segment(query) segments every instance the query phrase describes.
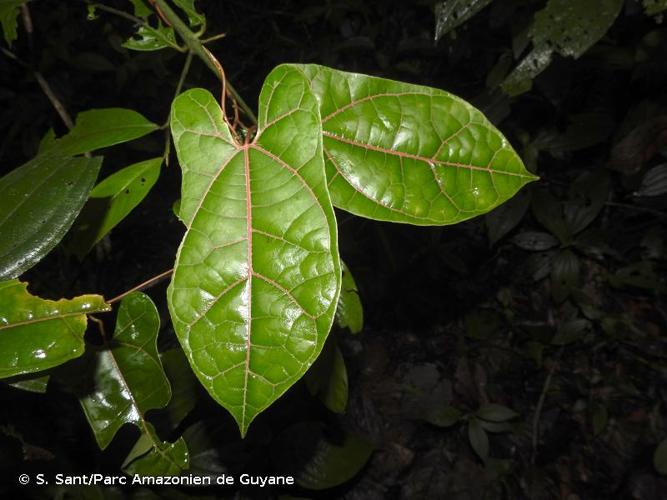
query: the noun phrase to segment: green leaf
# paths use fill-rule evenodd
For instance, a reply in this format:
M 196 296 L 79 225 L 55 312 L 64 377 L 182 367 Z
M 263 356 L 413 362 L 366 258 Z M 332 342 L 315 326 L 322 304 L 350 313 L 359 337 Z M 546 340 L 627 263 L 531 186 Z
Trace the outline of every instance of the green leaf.
M 112 338 L 105 342 L 103 346 L 95 351 L 94 373 L 90 385 L 80 399 L 84 411 L 101 449 L 105 449 L 110 443 L 118 430 L 126 423 L 134 424 L 145 434 L 151 436 L 146 426 L 145 414 L 148 410 L 162 408 L 167 404 L 171 396 L 170 386 L 162 368 L 156 345 L 160 321 L 157 310 L 149 297 L 141 292 L 134 292 L 122 300 L 118 312 L 115 331 Z
M 584 335 L 591 329 L 591 322 L 583 318 L 577 318 L 579 319 L 570 320 L 559 326 L 557 333 L 551 340 L 551 344 L 560 346 L 569 344 L 576 341 L 581 340 Z
M 533 49 L 509 76 L 503 84 L 503 88 L 512 96 L 531 89 L 531 80 L 544 70 L 550 63 L 554 52 L 567 57 L 578 58 L 603 37 L 614 22 L 622 7 L 624 0 L 589 0 L 582 2 L 567 0 L 549 0 L 546 6 L 535 15 L 529 35 L 533 43 Z
M 338 346 L 333 342 L 327 344 L 318 358 L 306 375 L 305 379 L 309 392 L 313 395 L 317 396 L 328 409 L 335 413 L 344 413 L 348 402 L 348 380 L 346 367 L 344 358 Z
M 86 253 L 112 229 L 126 217 L 145 197 L 154 185 L 159 175 L 162 162 L 162 156 L 131 165 L 116 172 L 99 183 L 90 193 L 90 197 L 81 214 L 71 232 L 73 240 L 71 244 L 81 256 Z
M 177 476 L 189 468 L 189 454 L 185 440 L 181 437 L 173 443 L 161 442 L 152 425 L 148 421 L 145 425 L 145 431 L 127 456 L 122 466 L 123 471 L 130 475 L 151 476 Z
M 204 16 L 197 11 L 194 4 L 194 0 L 173 0 L 175 4 L 185 12 L 187 16 L 191 27 L 199 26 L 203 24 L 205 20 Z
M 493 245 L 515 228 L 521 221 L 525 215 L 530 205 L 530 190 L 525 190 L 520 192 L 515 196 L 505 203 L 496 208 L 485 216 L 485 220 L 487 228 L 487 232 L 491 245 Z
M 87 324 L 86 314 L 107 311 L 109 307 L 100 295 L 83 295 L 73 299 L 47 300 L 31 295 L 27 290 L 27 284 L 15 280 L 0 282 L 0 378 L 4 378 L 36 372 L 57 366 L 82 355 L 84 351 L 84 342 L 83 338 Z
M 643 4 L 645 12 L 645 14 L 651 16 L 656 15 L 666 10 L 667 10 L 667 0 L 643 0 Z
M 458 97 L 441 90 L 336 70 L 316 65 L 297 66 L 307 74 L 320 105 L 328 183 L 334 205 L 355 214 L 373 219 L 421 225 L 438 225 L 453 224 L 487 212 L 513 196 L 521 187 L 537 178 L 526 170 L 520 159 L 500 132 L 475 108 Z
M 7 45 L 11 46 L 12 42 L 17 39 L 17 20 L 20 10 L 21 5 L 23 4 L 25 0 L 0 0 L 0 22 Z
M 153 28 L 149 26 L 141 26 L 134 35 L 123 43 L 122 46 L 129 49 L 137 51 L 151 51 L 160 50 L 167 47 L 178 48 L 178 46 L 173 28 L 159 24 L 157 28 Z
M 326 187 L 317 103 L 301 70 L 283 65 L 273 70 L 264 83 L 260 97 L 258 134 L 250 144 L 236 143 L 213 95 L 199 88 L 180 95 L 173 103 L 171 123 L 175 146 L 183 172 L 182 196 L 179 215 L 188 228 L 177 255 L 173 278 L 168 291 L 168 301 L 175 330 L 195 373 L 214 399 L 231 412 L 244 436 L 252 420 L 296 382 L 316 359 L 331 327 L 340 289 L 341 278 L 334 213 Z
M 471 418 L 468 424 L 468 436 L 470 444 L 473 449 L 483 462 L 487 462 L 489 458 L 489 443 L 488 436 L 481 423 L 477 418 Z
M 134 12 L 135 17 L 145 18 L 144 19 L 151 15 L 153 12 L 146 4 L 143 0 L 128 0 L 133 4 Z
M 435 7 L 436 24 L 435 37 L 436 41 L 474 16 L 491 3 L 492 0 L 444 0 Z
M 26 376 L 20 376 L 4 380 L 4 382 L 13 387 L 22 390 L 42 394 L 46 392 L 50 376 L 48 375 L 30 375 Z
M 338 306 L 336 310 L 336 322 L 342 328 L 347 328 L 353 334 L 357 334 L 363 330 L 363 307 L 359 295 L 357 286 L 353 276 L 344 262 L 341 262 L 342 268 L 342 283 Z
M 518 413 L 511 409 L 499 404 L 488 403 L 481 406 L 475 414 L 480 419 L 492 422 L 504 422 L 517 417 Z
M 659 474 L 663 475 L 667 475 L 667 439 L 660 442 L 655 451 L 653 457 L 653 463 L 656 470 Z
M 83 206 L 94 183 L 103 158 L 66 158 L 44 154 L 31 160 L 0 179 L 0 232 L 3 236 L 0 240 L 0 281 L 16 277 L 34 265 L 56 246 L 71 226 Z
M 361 437 L 354 434 L 346 434 L 336 439 L 327 438 L 320 424 L 316 422 L 301 422 L 290 427 L 279 436 L 273 449 L 273 459 L 277 468 L 281 471 L 294 476 L 297 484 L 304 488 L 312 490 L 322 490 L 338 486 L 352 479 L 364 466 L 368 461 L 373 451 L 371 444 Z
M 48 150 L 57 154 L 68 156 L 73 156 L 130 141 L 141 137 L 152 132 L 158 128 L 155 124 L 149 121 L 139 113 L 129 109 L 115 108 L 89 110 L 81 113 L 77 116 L 74 128 L 67 134 L 56 141 Z

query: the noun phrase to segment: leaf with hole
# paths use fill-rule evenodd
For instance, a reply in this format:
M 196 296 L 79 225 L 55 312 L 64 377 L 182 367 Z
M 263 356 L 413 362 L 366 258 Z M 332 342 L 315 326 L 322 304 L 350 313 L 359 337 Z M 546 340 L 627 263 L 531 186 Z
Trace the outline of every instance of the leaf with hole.
M 140 51 L 154 51 L 169 47 L 178 48 L 174 31 L 172 27 L 165 26 L 160 23 L 156 28 L 151 27 L 146 25 L 140 26 L 135 34 L 124 42 L 122 46 L 131 50 Z
M 503 89 L 511 95 L 516 95 L 531 89 L 533 79 L 549 66 L 554 52 L 567 57 L 578 58 L 603 37 L 614 22 L 622 7 L 624 0 L 589 0 L 581 3 L 569 0 L 549 0 L 544 8 L 535 14 L 529 35 L 533 43 L 533 49 L 507 78 L 503 84 Z
M 191 27 L 195 27 L 204 24 L 205 20 L 204 16 L 195 9 L 194 0 L 173 0 L 175 5 L 176 5 L 185 12 L 188 18 L 189 23 Z
M 340 71 L 316 65 L 293 66 L 306 72 L 320 106 L 324 150 L 328 183 L 334 205 L 357 215 L 373 219 L 421 225 L 440 225 L 453 224 L 487 212 L 513 196 L 521 187 L 538 178 L 526 170 L 521 160 L 505 138 L 478 110 L 460 98 L 441 90 L 358 74 Z
M 173 278 L 168 291 L 168 302 L 175 330 L 196 375 L 214 399 L 231 412 L 244 436 L 252 420 L 296 382 L 316 359 L 331 327 L 340 289 L 341 276 L 334 213 L 326 186 L 322 153 L 322 139 L 317 102 L 301 69 L 284 65 L 273 70 L 265 81 L 260 95 L 258 132 L 252 142 L 240 143 L 233 136 L 213 95 L 201 89 L 188 90 L 174 100 L 171 118 L 172 135 L 184 177 L 179 215 L 188 228 L 177 255 Z
M 93 186 L 102 162 L 102 158 L 67 158 L 43 153 L 0 179 L 0 238 L 0 280 L 15 278 L 38 262 L 56 246 L 70 228 L 83 206 Z
M 474 16 L 490 4 L 492 0 L 445 0 L 435 6 L 436 25 L 435 32 L 435 41 L 439 40 L 443 36 L 464 23 Z
M 84 295 L 71 299 L 47 300 L 31 295 L 27 290 L 27 284 L 14 280 L 0 282 L 0 378 L 12 377 L 36 372 L 57 366 L 82 355 L 84 351 L 84 342 L 83 338 L 87 325 L 87 314 L 110 310 L 100 295 Z

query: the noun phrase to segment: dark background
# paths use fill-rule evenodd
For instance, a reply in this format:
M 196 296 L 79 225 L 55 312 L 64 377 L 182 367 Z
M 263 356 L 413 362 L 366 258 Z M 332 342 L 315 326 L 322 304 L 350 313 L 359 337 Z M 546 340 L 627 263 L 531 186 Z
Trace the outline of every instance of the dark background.
M 309 498 L 666 498 L 667 481 L 654 470 L 653 452 L 667 435 L 665 267 L 666 178 L 645 181 L 646 172 L 667 161 L 667 35 L 662 18 L 645 16 L 639 3 L 629 0 L 608 34 L 579 60 L 557 57 L 526 94 L 509 98 L 497 85 L 517 62 L 512 55 L 512 42 L 544 1 L 498 1 L 436 43 L 434 1 L 221 1 L 197 2 L 208 20 L 210 34 L 225 32 L 226 37 L 210 45 L 235 87 L 253 107 L 266 73 L 282 62 L 311 62 L 445 89 L 473 102 L 489 116 L 541 180 L 528 186 L 515 201 L 489 215 L 451 227 L 421 228 L 371 221 L 338 212 L 342 256 L 355 276 L 365 309 L 366 328 L 359 336 L 335 330 L 350 376 L 350 399 L 346 415 L 332 415 L 299 383 L 255 422 L 243 443 L 231 418 L 205 395 L 178 431 L 204 424 L 211 437 L 205 463 L 229 472 L 275 472 L 282 432 L 293 423 L 318 421 L 332 433 L 351 430 L 368 438 L 377 449 L 368 464 L 351 482 L 329 492 L 289 491 L 292 495 Z M 21 32 L 11 51 L 44 75 L 72 116 L 86 109 L 117 106 L 135 109 L 158 124 L 165 121 L 185 56 L 172 50 L 138 54 L 120 46 L 133 32 L 132 22 L 102 12 L 89 21 L 84 2 L 37 0 L 29 3 L 34 26 L 32 40 Z M 170 210 L 179 195 L 180 173 L 174 156 L 146 200 L 82 261 L 67 252 L 67 240 L 24 276 L 34 293 L 53 298 L 86 292 L 114 296 L 171 267 L 184 228 Z M 116 473 L 136 434 L 128 427 L 105 453 L 99 451 L 76 400 L 63 387 L 53 386 L 45 396 L 2 387 L 0 415 L 2 482 L 22 470 Z M 27 68 L 0 54 L 0 174 L 32 158 L 42 135 L 52 126 L 59 135 L 67 131 Z M 489 433 L 493 460 L 484 466 L 470 446 L 465 421 L 444 429 L 436 425 L 438 411 L 448 404 L 466 414 L 489 402 L 505 405 L 520 414 L 503 432 Z M 106 153 L 101 178 L 133 162 L 162 153 L 165 135 L 159 133 Z M 162 284 L 148 291 L 162 314 L 161 349 L 175 344 Z M 184 88 L 202 86 L 218 94 L 219 82 L 201 62 L 195 59 Z M 565 242 L 557 242 L 559 220 L 579 230 Z M 186 496 L 221 494 L 215 491 L 184 490 Z M 262 499 L 279 491 L 243 492 Z M 105 2 L 130 12 L 130 2 Z

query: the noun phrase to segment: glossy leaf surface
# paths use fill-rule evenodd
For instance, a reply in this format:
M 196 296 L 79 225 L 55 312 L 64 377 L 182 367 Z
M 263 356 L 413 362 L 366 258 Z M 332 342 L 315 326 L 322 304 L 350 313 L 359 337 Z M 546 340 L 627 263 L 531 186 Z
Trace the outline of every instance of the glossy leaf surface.
M 212 396 L 234 416 L 244 436 L 251 421 L 299 379 L 318 356 L 331 326 L 340 288 L 340 271 L 335 220 L 325 181 L 317 101 L 309 89 L 309 82 L 296 67 L 278 66 L 267 78 L 260 94 L 258 134 L 251 144 L 236 143 L 213 95 L 199 88 L 184 93 L 174 101 L 171 122 L 174 141 L 183 173 L 183 187 L 179 215 L 188 228 L 177 257 L 173 279 L 168 292 L 170 311 L 176 332 L 195 373 Z
M 438 225 L 453 224 L 487 212 L 511 197 L 524 185 L 537 178 L 525 169 L 523 163 L 504 137 L 478 110 L 458 97 L 441 90 L 336 70 L 316 65 L 298 66 L 307 74 L 320 105 L 328 183 L 334 205 L 357 215 L 374 219 L 422 225 Z
M 100 448 L 105 449 L 112 440 L 118 430 L 126 423 L 134 424 L 144 433 L 148 433 L 144 414 L 149 410 L 165 407 L 171 396 L 171 389 L 163 370 L 156 348 L 159 319 L 157 310 L 149 297 L 138 291 L 124 298 L 119 308 L 115 331 L 111 340 L 106 342 L 95 354 L 93 385 L 80 400 Z
M 67 158 L 49 155 L 40 155 L 0 179 L 0 264 L 0 280 L 14 278 L 34 265 L 58 244 L 70 227 L 83 206 L 94 183 L 103 158 Z
M 0 282 L 0 378 L 11 377 L 36 372 L 57 366 L 65 362 L 80 356 L 84 351 L 84 342 L 83 337 L 87 324 L 86 314 L 108 310 L 109 307 L 99 295 L 84 295 L 70 300 L 64 299 L 56 301 L 41 299 L 30 294 L 27 290 L 27 284 L 14 280 Z
M 126 458 L 122 466 L 124 472 L 131 475 L 152 476 L 177 476 L 189 468 L 189 453 L 186 442 L 183 437 L 178 438 L 174 443 L 162 442 L 157 435 L 152 425 L 146 421 L 144 432 Z
M 344 262 L 341 262 L 342 266 L 342 285 L 336 315 L 337 324 L 342 328 L 347 328 L 351 333 L 356 334 L 363 330 L 363 308 L 356 283 L 352 274 Z
M 79 253 L 84 254 L 127 216 L 146 196 L 152 188 L 159 176 L 163 158 L 159 157 L 134 164 L 122 169 L 106 178 L 94 187 L 90 193 L 90 197 L 72 231 L 73 243 Z
M 70 156 L 77 155 L 126 142 L 139 138 L 156 130 L 157 126 L 139 113 L 130 109 L 118 108 L 106 108 L 104 109 L 95 109 L 83 112 L 77 115 L 74 128 L 68 133 L 54 142 L 52 146 L 47 150 L 61 155 Z

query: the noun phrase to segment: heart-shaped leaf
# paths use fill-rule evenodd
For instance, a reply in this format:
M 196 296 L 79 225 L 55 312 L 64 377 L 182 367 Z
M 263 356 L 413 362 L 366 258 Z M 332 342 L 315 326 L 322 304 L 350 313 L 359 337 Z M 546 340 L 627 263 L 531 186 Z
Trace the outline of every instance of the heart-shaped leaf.
M 303 73 L 295 67 L 279 66 L 268 75 L 260 94 L 258 131 L 254 140 L 241 145 L 234 138 L 213 95 L 201 89 L 188 90 L 173 102 L 171 123 L 174 142 L 184 177 L 179 215 L 188 228 L 178 253 L 168 297 L 174 327 L 193 369 L 210 394 L 234 416 L 244 436 L 252 420 L 301 377 L 319 354 L 332 323 L 341 283 L 335 219 L 325 181 L 318 104 Z
M 336 70 L 316 65 L 299 66 L 309 77 L 312 89 L 319 101 L 322 120 L 324 148 L 328 183 L 334 205 L 355 214 L 374 219 L 422 225 L 438 225 L 453 224 L 487 212 L 511 197 L 525 184 L 537 178 L 524 168 L 521 160 L 500 132 L 475 108 L 458 97 L 441 90 Z
M 87 324 L 86 314 L 110 310 L 100 295 L 84 295 L 70 300 L 64 299 L 56 301 L 41 299 L 30 294 L 27 290 L 27 284 L 14 280 L 0 282 L 0 378 L 12 377 L 48 369 L 80 356 L 84 351 L 84 342 L 83 337 Z
M 69 158 L 47 155 L 40 155 L 0 179 L 0 244 L 0 280 L 14 278 L 34 265 L 56 246 L 71 226 L 83 206 L 94 183 L 102 162 L 102 158 Z

